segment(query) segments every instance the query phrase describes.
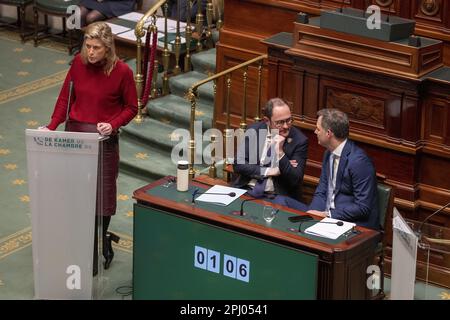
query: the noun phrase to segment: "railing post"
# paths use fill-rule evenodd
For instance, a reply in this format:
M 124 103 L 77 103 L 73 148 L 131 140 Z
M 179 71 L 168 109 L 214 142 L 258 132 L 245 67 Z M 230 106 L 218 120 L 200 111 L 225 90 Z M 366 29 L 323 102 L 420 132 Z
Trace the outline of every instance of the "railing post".
M 248 72 L 248 68 L 247 66 L 243 74 L 243 84 L 244 88 L 243 97 L 243 108 L 240 126 L 240 129 L 245 130 L 246 130 L 247 126 L 246 122 L 247 114 L 247 86 Z
M 186 51 L 184 65 L 184 71 L 188 73 L 191 69 L 190 62 L 190 48 L 192 35 L 191 18 L 190 20 L 191 14 L 192 2 L 193 1 L 189 0 L 187 2 L 187 20 L 186 18 L 187 23 L 185 31 L 186 47 Z
M 180 0 L 177 0 L 177 17 L 176 32 L 176 36 L 174 45 L 175 49 L 175 56 L 176 64 L 173 71 L 174 75 L 180 74 L 181 70 L 181 69 L 179 65 L 180 55 L 181 45 L 180 26 Z
M 213 14 L 213 7 L 212 0 L 208 0 L 206 11 L 207 25 L 206 38 L 209 44 L 213 44 L 212 45 L 211 47 L 215 47 L 214 46 L 212 38 L 212 34 Z
M 230 74 L 228 74 L 226 84 L 227 89 L 226 96 L 226 127 L 224 131 L 224 146 L 225 150 L 224 154 L 223 173 L 223 180 L 228 183 L 231 179 L 231 174 L 227 170 L 227 166 L 230 164 L 229 159 L 229 150 L 231 146 L 230 140 L 233 138 L 232 131 L 233 131 L 230 127 L 230 101 L 231 83 L 232 83 Z
M 202 2 L 203 1 L 199 0 L 197 2 L 197 6 L 196 25 L 196 29 L 198 37 L 197 46 L 197 52 L 200 52 L 202 49 L 202 45 L 201 40 L 203 32 L 203 28 L 204 18 L 202 12 Z
M 215 153 L 216 135 L 211 135 L 211 140 L 210 140 L 212 148 L 211 155 L 211 164 L 209 167 L 209 177 L 212 178 L 216 178 L 217 176 L 217 170 L 215 165 L 216 161 L 215 159 L 216 155 Z
M 163 82 L 163 94 L 166 95 L 169 93 L 169 83 L 168 78 L 169 64 L 170 54 L 168 48 L 168 29 L 167 25 L 168 13 L 168 5 L 166 2 L 164 5 L 164 18 L 165 24 L 164 43 L 164 47 L 162 55 L 163 65 L 164 69 Z
M 254 119 L 256 123 L 257 122 L 261 121 L 260 115 L 261 117 L 260 107 L 261 97 L 262 79 L 262 65 L 263 61 L 262 60 L 259 62 L 258 71 L 258 86 L 257 90 L 258 94 L 257 96 L 256 115 Z
M 190 121 L 190 131 L 189 152 L 190 161 L 189 166 L 189 176 L 191 180 L 195 177 L 194 163 L 195 161 L 195 141 L 194 128 L 195 120 L 196 98 L 196 91 L 192 86 L 189 90 L 187 97 L 191 104 Z
M 135 33 L 137 40 L 136 44 L 137 46 L 136 71 L 135 80 L 137 92 L 138 102 L 138 112 L 134 120 L 137 123 L 141 123 L 143 120 L 143 112 L 142 110 L 144 106 L 142 104 L 143 78 L 142 71 L 142 67 L 141 63 L 142 59 L 142 52 L 141 54 L 142 46 L 142 42 L 141 37 L 144 35 L 135 30 Z

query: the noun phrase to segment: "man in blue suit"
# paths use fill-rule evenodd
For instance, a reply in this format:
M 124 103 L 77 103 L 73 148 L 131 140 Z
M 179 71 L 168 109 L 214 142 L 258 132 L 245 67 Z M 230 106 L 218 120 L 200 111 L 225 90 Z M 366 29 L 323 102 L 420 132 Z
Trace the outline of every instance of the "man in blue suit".
M 315 133 L 318 139 L 318 143 L 327 149 L 324 155 L 320 180 L 311 203 L 308 207 L 302 203 L 290 199 L 286 200 L 288 206 L 317 215 L 355 223 L 358 225 L 378 230 L 380 226 L 378 210 L 376 174 L 371 159 L 355 143 L 348 139 L 349 129 L 349 122 L 346 114 L 336 109 L 323 109 L 318 112 L 318 118 Z
M 292 126 L 293 120 L 289 106 L 281 98 L 273 98 L 267 102 L 264 111 L 264 121 L 252 124 L 245 132 L 245 143 L 238 143 L 238 150 L 233 169 L 239 176 L 231 183 L 235 187 L 249 189 L 249 194 L 257 198 L 270 194 L 289 196 L 296 199 L 300 197 L 301 188 L 307 156 L 308 139 L 300 130 Z

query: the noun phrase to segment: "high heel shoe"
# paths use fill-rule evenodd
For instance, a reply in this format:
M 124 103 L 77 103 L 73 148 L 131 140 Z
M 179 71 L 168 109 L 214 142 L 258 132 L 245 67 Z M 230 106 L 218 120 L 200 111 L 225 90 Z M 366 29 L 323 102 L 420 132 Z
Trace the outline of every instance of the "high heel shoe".
M 114 252 L 112 246 L 112 241 L 116 242 L 114 243 L 119 243 L 120 237 L 111 232 L 107 232 L 105 237 L 104 244 L 104 249 L 103 254 L 105 259 L 104 266 L 104 270 L 109 269 L 109 268 L 114 256 Z

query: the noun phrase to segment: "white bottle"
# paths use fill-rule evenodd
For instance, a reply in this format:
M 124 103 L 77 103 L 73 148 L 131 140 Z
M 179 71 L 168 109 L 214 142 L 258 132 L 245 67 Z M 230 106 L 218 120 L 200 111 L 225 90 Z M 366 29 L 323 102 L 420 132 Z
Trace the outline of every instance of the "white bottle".
M 189 185 L 189 165 L 188 161 L 184 160 L 180 160 L 179 162 L 178 160 L 177 171 L 177 190 L 182 192 L 187 191 L 188 191 Z

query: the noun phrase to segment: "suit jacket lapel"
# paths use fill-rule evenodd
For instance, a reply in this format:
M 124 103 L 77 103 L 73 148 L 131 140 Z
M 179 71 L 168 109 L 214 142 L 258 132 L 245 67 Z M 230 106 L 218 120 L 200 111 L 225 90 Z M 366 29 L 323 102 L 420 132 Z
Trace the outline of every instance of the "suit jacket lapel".
M 283 151 L 286 155 L 290 156 L 292 151 L 292 146 L 290 145 L 293 145 L 292 130 L 291 130 L 283 145 Z
M 350 140 L 347 140 L 347 141 L 341 154 L 341 159 L 340 157 L 336 178 L 336 193 L 340 190 L 340 186 L 341 186 L 344 169 L 346 168 L 348 160 L 348 156 L 350 153 L 352 148 L 352 144 Z

